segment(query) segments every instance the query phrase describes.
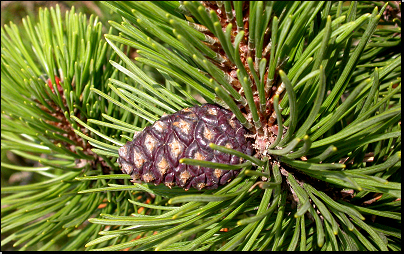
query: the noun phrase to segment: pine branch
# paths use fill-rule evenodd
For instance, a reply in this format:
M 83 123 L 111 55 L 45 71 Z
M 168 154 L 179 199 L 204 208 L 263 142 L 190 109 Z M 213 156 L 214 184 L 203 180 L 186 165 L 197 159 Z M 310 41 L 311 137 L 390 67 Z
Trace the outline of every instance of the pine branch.
M 2 143 L 2 180 L 5 173 L 22 172 L 30 175 L 25 184 L 2 187 L 2 246 L 8 248 L 12 245 L 22 250 L 186 250 L 400 250 L 401 174 L 401 24 L 400 7 L 393 3 L 353 2 L 349 4 L 326 2 L 138 2 L 102 2 L 112 13 L 109 33 L 96 16 L 87 17 L 73 8 L 63 18 L 59 8 L 41 9 L 35 23 L 29 15 L 20 26 L 10 23 L 1 29 Z M 229 132 L 237 123 L 246 135 L 229 134 L 224 144 L 205 142 L 210 154 L 198 146 L 185 155 L 180 146 L 184 140 L 210 137 L 221 125 Z M 188 112 L 201 112 L 197 121 L 204 122 L 204 132 L 195 131 L 184 136 L 157 137 L 153 128 L 170 129 L 178 126 L 183 131 L 193 118 Z M 168 182 L 169 163 L 178 163 L 176 182 Z M 204 185 L 194 185 L 195 171 L 216 172 L 203 175 Z M 217 113 L 211 104 L 219 104 L 227 123 L 220 125 Z M 147 175 L 145 165 L 156 168 L 159 162 L 161 176 Z M 174 162 L 169 150 L 174 143 L 181 156 Z M 178 121 L 170 120 L 168 127 L 163 124 L 174 115 Z M 219 122 L 208 128 L 204 121 Z M 207 104 L 208 111 L 195 111 Z M 235 140 L 244 144 L 235 149 Z M 217 181 L 211 189 L 202 188 Z M 21 162 L 7 158 L 11 156 L 19 158 Z

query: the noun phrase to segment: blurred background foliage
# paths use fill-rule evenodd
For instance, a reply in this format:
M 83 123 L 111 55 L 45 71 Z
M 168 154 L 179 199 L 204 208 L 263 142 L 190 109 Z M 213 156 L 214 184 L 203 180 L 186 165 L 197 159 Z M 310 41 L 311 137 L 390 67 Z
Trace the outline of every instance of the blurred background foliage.
M 33 21 L 37 21 L 38 8 L 46 8 L 54 7 L 58 4 L 63 14 L 73 6 L 75 6 L 77 13 L 81 12 L 89 16 L 93 14 L 98 16 L 103 25 L 108 26 L 107 21 L 115 18 L 119 18 L 119 15 L 111 11 L 104 5 L 99 1 L 1 1 L 1 26 L 10 22 L 11 21 L 16 24 L 21 24 L 23 18 L 28 15 L 33 18 Z

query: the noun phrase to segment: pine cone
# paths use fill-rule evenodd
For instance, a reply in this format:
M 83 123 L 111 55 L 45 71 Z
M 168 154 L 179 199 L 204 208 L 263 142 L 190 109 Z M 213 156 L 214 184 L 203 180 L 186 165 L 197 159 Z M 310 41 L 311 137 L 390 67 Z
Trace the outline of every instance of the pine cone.
M 168 188 L 176 185 L 188 190 L 191 186 L 199 190 L 203 188 L 214 189 L 228 182 L 239 173 L 235 170 L 223 170 L 183 164 L 178 161 L 182 158 L 188 158 L 228 164 L 233 165 L 240 163 L 244 160 L 236 156 L 213 150 L 209 147 L 209 143 L 220 145 L 251 155 L 252 151 L 252 144 L 245 139 L 246 130 L 235 117 L 233 113 L 216 105 L 205 104 L 203 105 L 181 110 L 171 115 L 165 115 L 151 126 L 147 127 L 130 141 L 120 148 L 118 162 L 125 174 L 131 174 L 133 181 L 140 180 L 157 185 L 163 182 Z

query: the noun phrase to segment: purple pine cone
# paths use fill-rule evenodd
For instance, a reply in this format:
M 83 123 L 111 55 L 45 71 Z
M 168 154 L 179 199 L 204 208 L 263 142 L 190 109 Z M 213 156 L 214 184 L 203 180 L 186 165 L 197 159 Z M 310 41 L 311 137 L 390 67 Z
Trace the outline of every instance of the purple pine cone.
M 134 181 L 139 180 L 157 185 L 163 182 L 168 188 L 176 185 L 188 190 L 191 186 L 199 190 L 205 187 L 209 189 L 215 189 L 220 185 L 226 184 L 238 174 L 238 170 L 224 170 L 183 164 L 178 161 L 182 158 L 188 158 L 228 164 L 233 165 L 243 162 L 242 158 L 214 150 L 209 147 L 209 143 L 220 145 L 251 155 L 253 150 L 250 142 L 245 139 L 246 130 L 236 118 L 232 112 L 212 104 L 203 105 L 181 110 L 171 115 L 165 115 L 151 126 L 147 127 L 134 138 L 119 149 L 118 163 L 125 174 L 131 175 Z

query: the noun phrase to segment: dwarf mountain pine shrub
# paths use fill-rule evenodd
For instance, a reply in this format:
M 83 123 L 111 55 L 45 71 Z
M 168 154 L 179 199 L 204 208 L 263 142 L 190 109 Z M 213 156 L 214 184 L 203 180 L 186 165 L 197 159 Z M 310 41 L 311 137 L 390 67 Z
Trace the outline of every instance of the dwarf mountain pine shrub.
M 102 2 L 120 18 L 102 25 L 94 14 L 88 18 L 72 9 L 63 16 L 58 7 L 39 10 L 37 23 L 27 16 L 19 27 L 10 22 L 1 29 L 1 87 L 2 205 L 1 210 L 2 248 L 25 250 L 379 250 L 401 250 L 401 2 L 245 2 L 239 1 L 195 2 L 179 1 L 135 2 Z M 12 172 L 26 173 L 20 186 L 14 183 Z M 159 137 L 150 126 L 166 131 Z

